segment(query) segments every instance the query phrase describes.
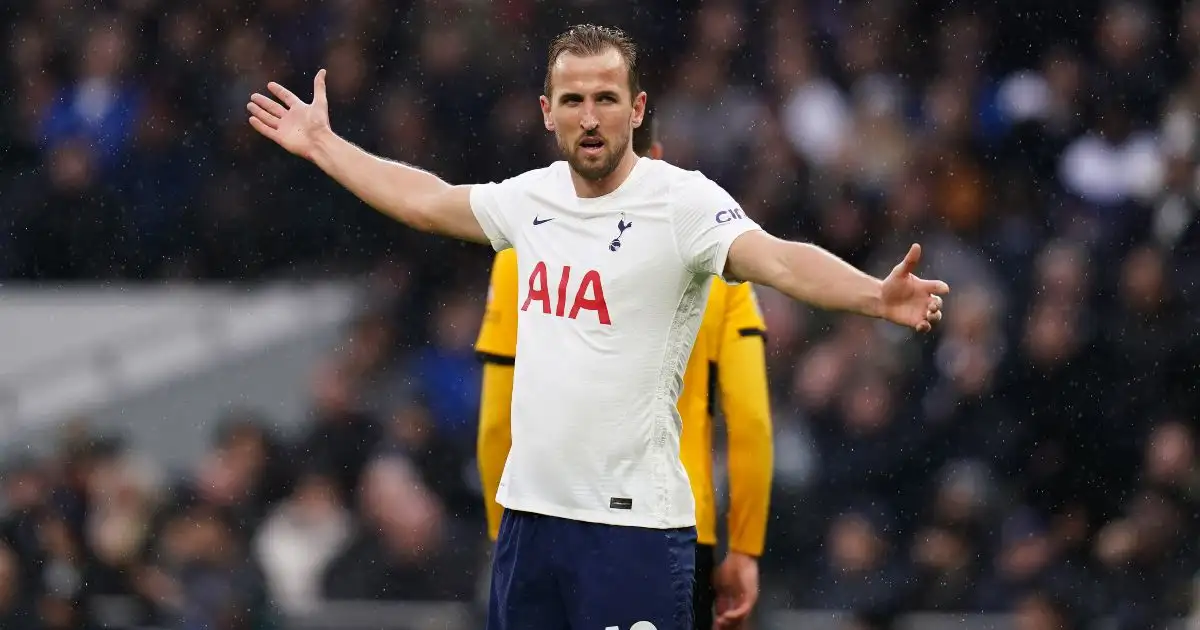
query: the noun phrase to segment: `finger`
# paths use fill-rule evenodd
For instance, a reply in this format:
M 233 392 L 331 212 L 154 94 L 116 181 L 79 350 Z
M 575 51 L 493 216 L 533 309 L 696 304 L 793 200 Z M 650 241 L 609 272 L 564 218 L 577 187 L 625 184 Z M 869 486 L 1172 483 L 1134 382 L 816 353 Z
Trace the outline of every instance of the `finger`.
M 256 103 L 249 103 L 247 106 L 248 111 L 253 115 L 254 119 L 258 120 L 272 129 L 278 129 L 280 121 L 278 117 L 266 111 Z
M 277 131 L 267 125 L 256 117 L 251 117 L 249 121 L 252 127 L 262 135 L 274 141 L 278 142 Z
M 950 293 L 950 288 L 946 282 L 935 280 L 921 280 L 920 289 L 927 293 L 937 295 L 944 295 Z
M 314 79 L 314 104 L 318 103 L 323 104 L 327 103 L 326 86 L 326 70 L 322 68 L 317 73 Z
M 901 264 L 902 270 L 910 273 L 915 270 L 920 260 L 921 254 L 921 248 L 919 244 L 913 243 Z
M 277 117 L 281 118 L 289 111 L 284 106 L 277 101 L 259 93 L 255 93 L 251 95 L 251 102 Z
M 733 627 L 740 623 L 749 615 L 753 605 L 753 601 L 748 598 L 742 598 L 734 608 L 725 611 L 719 615 L 717 622 L 719 627 Z
M 927 308 L 930 312 L 934 312 L 939 311 L 942 307 L 943 302 L 939 296 L 935 295 L 930 298 Z
M 926 319 L 932 324 L 936 324 L 942 320 L 943 314 L 941 311 L 935 311 L 930 314 Z
M 924 333 L 930 331 L 932 327 L 930 323 L 926 320 L 921 322 L 915 326 L 916 331 L 920 333 Z
M 297 105 L 302 103 L 301 99 L 282 85 L 271 81 L 268 85 L 268 90 L 285 104 L 289 109 Z

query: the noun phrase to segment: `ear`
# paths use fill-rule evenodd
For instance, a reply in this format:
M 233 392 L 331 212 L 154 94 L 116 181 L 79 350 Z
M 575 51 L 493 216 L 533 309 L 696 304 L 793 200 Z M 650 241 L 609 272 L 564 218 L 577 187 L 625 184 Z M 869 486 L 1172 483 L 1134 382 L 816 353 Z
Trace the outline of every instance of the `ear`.
M 634 97 L 633 102 L 633 111 L 634 109 L 632 120 L 633 126 L 636 128 L 641 126 L 646 111 L 647 93 L 643 91 Z
M 539 101 L 543 116 L 544 125 L 547 130 L 552 132 L 555 131 L 555 125 L 551 113 L 551 105 L 549 100 L 545 95 L 539 96 Z

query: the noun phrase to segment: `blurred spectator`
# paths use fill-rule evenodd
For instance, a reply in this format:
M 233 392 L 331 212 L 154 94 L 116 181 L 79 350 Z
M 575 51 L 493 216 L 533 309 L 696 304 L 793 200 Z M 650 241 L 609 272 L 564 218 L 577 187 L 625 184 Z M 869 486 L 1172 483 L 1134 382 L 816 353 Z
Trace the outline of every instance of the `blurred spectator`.
M 470 298 L 458 298 L 437 308 L 432 319 L 432 338 L 427 346 L 415 352 L 409 372 L 414 376 L 416 388 L 430 408 L 434 424 L 432 428 L 447 439 L 473 450 L 478 409 L 481 373 L 473 348 L 483 313 L 480 301 Z
M 182 630 L 194 628 L 220 628 L 224 630 L 249 630 L 259 627 L 269 616 L 260 576 L 248 558 L 247 550 L 238 540 L 229 521 L 215 507 L 196 505 L 176 513 L 165 522 L 153 553 L 155 560 L 137 575 L 138 589 L 152 604 L 154 616 L 169 627 Z
M 456 532 L 437 496 L 423 483 L 409 462 L 402 457 L 390 456 L 374 460 L 364 472 L 361 498 L 364 521 L 349 547 L 328 566 L 323 579 L 325 597 L 333 599 L 382 600 L 395 599 L 430 600 L 468 598 L 474 586 L 474 545 L 455 544 L 454 540 Z
M 77 139 L 89 146 L 103 176 L 112 175 L 118 167 L 132 137 L 140 114 L 140 95 L 135 91 L 136 83 L 123 80 L 122 73 L 129 57 L 130 35 L 121 20 L 97 16 L 79 50 L 79 64 L 73 83 L 62 89 L 58 99 L 45 113 L 42 131 L 46 145 L 52 147 L 67 139 Z
M 332 363 L 320 368 L 314 378 L 314 417 L 306 433 L 299 441 L 296 456 L 300 463 L 324 467 L 336 473 L 339 493 L 352 503 L 355 499 L 360 479 L 368 457 L 380 440 L 380 427 L 372 415 L 362 410 L 358 403 L 352 377 L 337 365 Z
M 815 608 L 859 612 L 876 615 L 896 612 L 904 608 L 903 599 L 910 579 L 902 559 L 897 556 L 891 529 L 892 516 L 885 512 L 886 508 L 868 505 L 848 509 L 834 519 L 828 533 L 828 551 L 824 569 L 807 605 Z
M 254 545 L 256 558 L 263 568 L 272 598 L 286 614 L 299 616 L 313 612 L 322 602 L 321 579 L 329 562 L 344 549 L 352 532 L 352 516 L 342 504 L 335 477 L 314 471 L 303 475 L 297 480 L 293 494 L 282 502 L 270 513 L 257 533 Z

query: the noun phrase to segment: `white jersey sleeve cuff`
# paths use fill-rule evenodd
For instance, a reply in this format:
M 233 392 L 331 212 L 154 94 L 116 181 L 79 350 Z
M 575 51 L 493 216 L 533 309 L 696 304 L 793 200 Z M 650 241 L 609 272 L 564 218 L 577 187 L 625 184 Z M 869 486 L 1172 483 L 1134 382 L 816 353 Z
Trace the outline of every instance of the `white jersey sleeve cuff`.
M 483 230 L 494 250 L 498 252 L 512 247 L 511 241 L 507 237 L 502 229 L 503 221 L 502 211 L 496 197 L 496 184 L 489 183 L 472 185 L 470 192 L 470 203 L 471 209 L 477 221 Z

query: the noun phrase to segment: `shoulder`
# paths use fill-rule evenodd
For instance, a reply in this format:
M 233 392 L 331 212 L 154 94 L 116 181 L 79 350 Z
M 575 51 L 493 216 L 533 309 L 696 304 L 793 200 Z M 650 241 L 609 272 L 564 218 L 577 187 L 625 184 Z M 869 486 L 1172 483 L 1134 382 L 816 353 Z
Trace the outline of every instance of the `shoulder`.
M 665 160 L 658 159 L 642 158 L 647 164 L 646 168 L 647 174 L 646 180 L 663 183 L 674 188 L 679 186 L 716 184 L 700 171 L 682 168 Z
M 721 225 L 743 216 L 740 206 L 734 198 L 720 185 L 700 171 L 684 169 L 669 165 L 662 169 L 660 179 L 667 186 L 666 197 L 669 201 L 669 212 L 672 219 L 680 228 L 697 229 L 704 225 Z
M 561 173 L 565 164 L 554 163 L 548 166 L 524 172 L 506 179 L 473 185 L 470 189 L 469 201 L 476 218 L 483 216 L 487 218 L 480 221 L 492 242 L 494 249 L 501 250 L 517 246 L 512 241 L 516 236 L 513 226 L 534 215 L 539 207 L 561 204 L 563 183 Z M 565 186 L 571 186 L 568 173 Z
M 563 175 L 566 167 L 566 162 L 555 162 L 547 166 L 527 171 L 502 180 L 498 182 L 492 182 L 476 185 L 482 187 L 488 187 L 512 193 L 518 193 L 542 190 L 549 190 L 548 185 Z
M 659 180 L 665 182 L 669 188 L 669 197 L 678 210 L 717 209 L 726 209 L 732 201 L 732 197 L 724 188 L 700 171 L 683 169 L 666 163 L 657 175 Z
M 566 162 L 562 161 L 556 161 L 544 167 L 527 171 L 511 178 L 509 181 L 516 182 L 527 185 L 535 185 L 552 180 L 564 174 L 567 167 Z

